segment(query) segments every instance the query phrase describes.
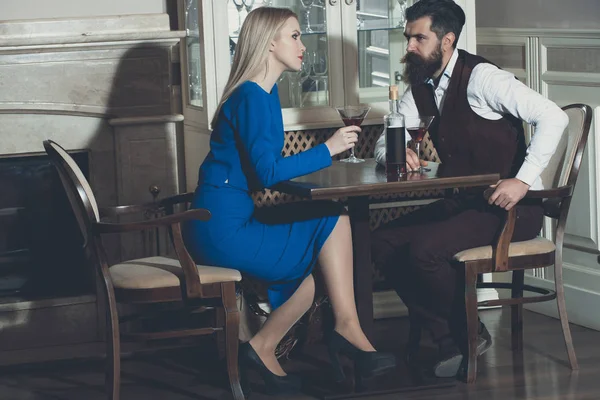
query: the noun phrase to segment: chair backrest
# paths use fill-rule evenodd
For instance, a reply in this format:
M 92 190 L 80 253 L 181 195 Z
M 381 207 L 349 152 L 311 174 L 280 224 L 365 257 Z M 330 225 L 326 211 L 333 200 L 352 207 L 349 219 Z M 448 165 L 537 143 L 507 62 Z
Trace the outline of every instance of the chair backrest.
M 554 154 L 551 159 L 548 165 L 542 173 L 541 178 L 544 189 L 548 189 L 555 188 L 567 185 L 575 185 L 579 171 L 591 124 L 592 116 L 592 109 L 588 105 L 580 104 L 572 104 L 562 108 L 567 114 L 569 118 L 569 123 Z
M 99 221 L 100 217 L 99 209 L 95 197 L 89 184 L 83 173 L 73 158 L 67 153 L 65 149 L 53 141 L 47 140 L 42 143 L 46 151 L 57 170 L 62 183 L 81 230 L 85 243 L 88 243 L 91 223 Z

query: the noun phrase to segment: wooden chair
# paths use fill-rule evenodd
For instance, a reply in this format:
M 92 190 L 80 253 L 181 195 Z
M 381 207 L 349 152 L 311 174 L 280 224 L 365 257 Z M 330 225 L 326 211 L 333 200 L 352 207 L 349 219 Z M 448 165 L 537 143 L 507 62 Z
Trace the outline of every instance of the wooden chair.
M 82 233 L 87 258 L 95 268 L 99 280 L 98 301 L 102 301 L 106 312 L 106 333 L 107 355 L 106 385 L 109 400 L 118 400 L 120 388 L 120 350 L 121 340 L 134 340 L 171 339 L 217 333 L 222 333 L 225 339 L 225 353 L 230 386 L 236 400 L 244 399 L 240 384 L 238 368 L 238 344 L 239 314 L 236 303 L 235 282 L 242 280 L 238 270 L 196 265 L 184 246 L 180 223 L 193 219 L 208 220 L 210 216 L 209 210 L 197 209 L 173 214 L 174 205 L 190 201 L 191 194 L 177 195 L 149 205 L 115 207 L 100 211 L 90 186 L 78 166 L 62 147 L 47 139 L 43 145 L 58 171 Z M 120 322 L 131 321 L 131 316 L 119 319 L 117 304 L 146 305 L 150 303 L 168 303 L 171 307 L 167 313 L 174 313 L 173 306 L 179 306 L 186 316 L 199 311 L 215 311 L 215 326 L 203 327 L 190 327 L 160 331 L 120 332 Z M 109 267 L 101 238 L 102 234 L 130 232 L 157 228 L 168 227 L 177 259 L 158 256 L 126 261 Z M 167 210 L 167 215 L 154 219 L 131 223 L 112 223 L 100 222 L 100 216 L 116 216 L 148 210 L 156 211 L 157 207 Z
M 546 301 L 556 299 L 561 324 L 571 369 L 576 370 L 578 366 L 570 332 L 565 302 L 562 269 L 562 255 L 565 226 L 574 189 L 591 125 L 592 110 L 589 106 L 581 104 L 573 104 L 562 108 L 569 115 L 569 125 L 559 145 L 548 166 L 541 175 L 544 190 L 530 190 L 523 199 L 543 199 L 544 215 L 556 220 L 554 241 L 539 237 L 527 241 L 511 243 L 516 219 L 516 211 L 514 207 L 505 214 L 506 218 L 499 231 L 496 239 L 492 245 L 470 249 L 457 253 L 454 258 L 464 267 L 466 287 L 465 293 L 468 339 L 468 360 L 466 376 L 468 384 L 476 381 L 477 363 L 476 348 L 477 344 L 478 324 L 477 306 L 511 305 L 512 341 L 513 350 L 522 351 L 523 342 L 522 321 L 522 312 L 523 304 Z M 524 270 L 546 267 L 554 265 L 555 291 L 524 284 Z M 511 298 L 478 302 L 476 287 L 487 288 L 511 289 Z M 477 274 L 512 271 L 512 283 L 477 283 Z M 523 298 L 523 291 L 537 294 Z M 488 190 L 485 195 L 489 198 L 494 190 Z

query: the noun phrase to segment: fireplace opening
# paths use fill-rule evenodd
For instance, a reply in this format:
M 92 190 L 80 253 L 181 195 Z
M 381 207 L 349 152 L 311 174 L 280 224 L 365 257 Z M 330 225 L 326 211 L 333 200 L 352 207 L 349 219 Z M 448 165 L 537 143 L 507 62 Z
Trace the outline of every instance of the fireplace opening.
M 82 237 L 74 215 L 58 175 L 48 156 L 43 154 L 0 156 L 0 303 L 14 297 L 21 299 L 37 299 L 75 296 L 94 292 L 93 273 L 87 265 L 82 247 Z M 69 152 L 81 169 L 85 176 L 89 179 L 89 151 L 84 151 Z

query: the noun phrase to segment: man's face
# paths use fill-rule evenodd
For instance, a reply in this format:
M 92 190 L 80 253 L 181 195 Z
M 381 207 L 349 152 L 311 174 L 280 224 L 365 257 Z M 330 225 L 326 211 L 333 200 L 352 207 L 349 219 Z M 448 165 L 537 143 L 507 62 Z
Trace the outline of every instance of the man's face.
M 417 20 L 408 22 L 406 26 L 404 34 L 407 40 L 407 52 L 402 61 L 405 65 L 405 69 L 403 73 L 403 82 L 413 85 L 421 84 L 441 69 L 443 56 L 442 51 L 442 43 L 437 37 L 436 33 L 430 30 L 431 22 L 431 17 L 424 17 Z

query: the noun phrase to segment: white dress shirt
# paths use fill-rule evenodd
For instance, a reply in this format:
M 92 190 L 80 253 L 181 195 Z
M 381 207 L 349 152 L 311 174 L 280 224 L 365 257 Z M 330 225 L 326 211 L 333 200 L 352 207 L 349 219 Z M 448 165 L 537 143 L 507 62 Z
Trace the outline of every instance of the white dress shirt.
M 548 164 L 557 147 L 563 133 L 569 122 L 568 117 L 557 105 L 517 80 L 514 75 L 488 63 L 480 63 L 473 68 L 467 88 L 467 98 L 472 110 L 481 117 L 490 120 L 497 120 L 502 118 L 502 114 L 510 114 L 534 126 L 535 130 L 527 151 L 525 159 L 516 177 L 536 190 L 543 189 L 540 174 Z M 458 57 L 456 48 L 435 91 L 435 100 L 441 116 L 450 79 Z M 415 116 L 419 115 L 410 87 L 404 93 L 400 102 L 399 113 L 408 116 Z M 385 129 L 377 142 L 375 148 L 375 158 L 378 163 L 385 164 Z M 427 82 L 433 84 L 432 79 Z

